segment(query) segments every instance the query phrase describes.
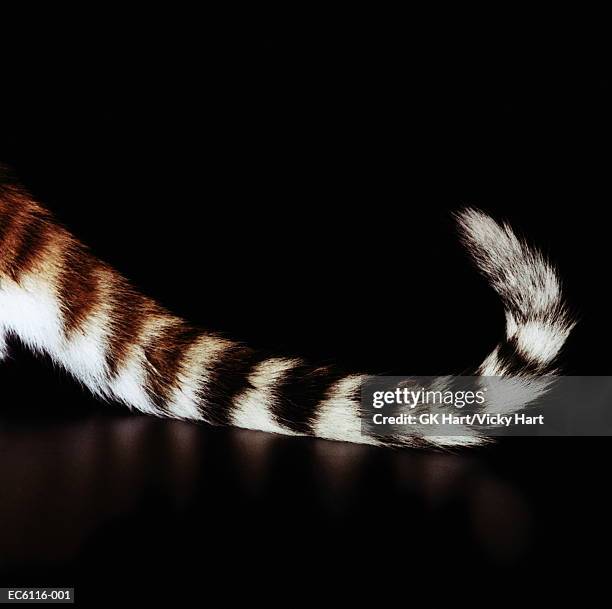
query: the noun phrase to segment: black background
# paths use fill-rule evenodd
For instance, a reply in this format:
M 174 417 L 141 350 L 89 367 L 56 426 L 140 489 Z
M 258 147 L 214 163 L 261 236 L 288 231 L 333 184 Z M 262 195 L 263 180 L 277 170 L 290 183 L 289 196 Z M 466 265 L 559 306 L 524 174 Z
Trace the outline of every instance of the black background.
M 362 370 L 401 374 L 460 373 L 481 361 L 504 332 L 502 306 L 458 246 L 451 212 L 470 204 L 503 219 L 546 251 L 561 271 L 569 303 L 580 321 L 561 360 L 570 374 L 609 374 L 608 205 L 610 198 L 610 76 L 599 47 L 574 49 L 570 41 L 522 55 L 514 43 L 495 55 L 486 44 L 461 53 L 381 39 L 263 35 L 210 38 L 202 45 L 190 35 L 114 53 L 106 48 L 85 59 L 71 46 L 57 59 L 40 58 L 37 73 L 24 72 L 3 100 L 1 161 L 10 164 L 26 186 L 99 255 L 172 310 L 192 320 L 258 346 Z M 118 587 L 135 599 L 162 594 L 209 600 L 214 592 L 227 602 L 238 596 L 283 601 L 280 584 L 288 585 L 293 595 L 350 599 L 371 595 L 409 600 L 414 591 L 460 577 L 447 591 L 454 594 L 492 578 L 505 593 L 536 573 L 543 592 L 562 574 L 595 573 L 593 553 L 607 542 L 607 438 L 523 438 L 476 451 L 453 454 L 402 453 L 233 430 L 218 430 L 127 415 L 117 407 L 98 404 L 47 362 L 37 360 L 14 346 L 13 358 L 2 366 L 0 567 L 5 585 L 74 585 L 81 602 L 108 602 Z

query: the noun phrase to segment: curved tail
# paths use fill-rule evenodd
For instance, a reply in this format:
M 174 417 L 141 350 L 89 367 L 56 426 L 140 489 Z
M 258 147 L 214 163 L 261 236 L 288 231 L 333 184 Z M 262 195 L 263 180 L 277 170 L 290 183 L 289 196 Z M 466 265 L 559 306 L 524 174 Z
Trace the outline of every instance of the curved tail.
M 481 441 L 476 437 L 423 438 L 418 432 L 399 441 L 371 436 L 361 431 L 360 391 L 367 377 L 357 374 L 347 375 L 294 358 L 272 357 L 185 322 L 134 289 L 124 277 L 96 258 L 18 185 L 0 177 L 0 356 L 5 352 L 4 339 L 8 334 L 16 337 L 33 350 L 48 355 L 100 398 L 119 401 L 143 413 L 292 435 L 304 435 L 369 444 L 436 445 L 472 444 Z M 505 340 L 487 357 L 477 372 L 483 375 L 513 375 L 526 379 L 526 373 L 547 373 L 573 325 L 563 305 L 558 278 L 539 253 L 519 241 L 507 226 L 501 226 L 479 211 L 467 210 L 457 215 L 463 238 L 480 269 L 488 277 L 506 305 L 507 327 Z M 532 400 L 540 389 L 524 379 L 525 390 L 516 408 Z
M 480 211 L 468 208 L 456 214 L 462 240 L 478 267 L 501 298 L 504 305 L 506 317 L 506 337 L 484 361 L 478 369 L 478 374 L 490 376 L 507 376 L 553 373 L 553 365 L 574 324 L 563 300 L 560 281 L 554 269 L 544 258 L 540 252 L 518 239 L 507 224 L 500 225 Z

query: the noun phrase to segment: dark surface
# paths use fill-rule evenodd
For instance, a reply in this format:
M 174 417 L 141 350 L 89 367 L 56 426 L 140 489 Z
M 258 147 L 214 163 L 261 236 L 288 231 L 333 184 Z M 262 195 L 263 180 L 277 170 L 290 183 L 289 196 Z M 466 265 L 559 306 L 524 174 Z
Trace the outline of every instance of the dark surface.
M 578 562 L 603 543 L 609 502 L 597 467 L 607 449 L 607 439 L 518 439 L 482 450 L 450 454 L 386 450 L 315 440 L 283 438 L 257 432 L 209 429 L 203 426 L 100 411 L 87 398 L 79 402 L 80 411 L 60 407 L 64 392 L 44 401 L 45 412 L 6 412 L 0 432 L 1 542 L 3 582 L 13 585 L 75 585 L 79 601 L 111 603 L 119 591 L 132 600 L 210 598 L 218 593 L 227 603 L 245 597 L 267 600 L 276 581 L 301 591 L 300 596 L 317 598 L 329 585 L 328 597 L 347 600 L 360 596 L 355 586 L 385 598 L 396 597 L 405 581 L 418 581 L 422 587 L 443 578 L 452 594 L 457 581 L 477 577 L 480 592 L 497 583 L 500 571 L 515 584 L 506 592 L 514 591 L 536 573 L 540 587 L 557 586 L 556 578 L 571 571 L 574 577 L 588 564 Z M 26 404 L 40 402 L 37 390 L 21 390 Z M 46 381 L 43 370 L 37 382 Z
M 14 92 L 4 112 L 2 161 L 11 163 L 28 187 L 100 255 L 173 310 L 197 322 L 260 346 L 371 371 L 429 374 L 463 371 L 482 360 L 503 332 L 503 312 L 496 297 L 472 269 L 457 243 L 449 211 L 469 203 L 505 219 L 549 253 L 562 272 L 570 304 L 581 320 L 561 361 L 567 373 L 609 374 L 609 228 L 603 209 L 610 199 L 610 82 L 608 72 L 576 55 L 523 59 L 510 52 L 485 61 L 481 52 L 463 61 L 453 54 L 420 63 L 403 47 L 370 49 L 265 38 L 227 45 L 217 54 L 149 52 L 145 60 L 100 56 L 77 74 L 55 70 L 33 77 L 39 94 Z M 504 596 L 535 578 L 542 593 L 565 584 L 584 572 L 596 577 L 594 554 L 606 546 L 610 504 L 607 493 L 608 438 L 523 438 L 480 450 L 449 454 L 400 452 L 154 420 L 96 403 L 60 372 L 16 348 L 13 359 L 0 367 L 0 577 L 2 584 L 75 585 L 79 602 L 110 602 L 118 587 L 135 599 L 173 595 L 205 601 L 216 591 L 228 602 L 238 596 L 283 601 L 278 584 L 287 584 L 294 596 L 353 600 L 371 594 L 409 601 L 414 586 L 452 595 L 491 581 Z

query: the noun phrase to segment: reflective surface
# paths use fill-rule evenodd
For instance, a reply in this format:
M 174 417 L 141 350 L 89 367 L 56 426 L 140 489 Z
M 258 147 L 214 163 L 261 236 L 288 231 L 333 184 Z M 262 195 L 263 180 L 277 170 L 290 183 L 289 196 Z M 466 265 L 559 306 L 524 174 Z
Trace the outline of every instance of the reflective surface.
M 1 454 L 0 485 L 4 490 L 0 511 L 2 527 L 0 550 L 5 566 L 32 562 L 57 563 L 75 560 L 100 529 L 134 516 L 157 514 L 160 526 L 169 526 L 168 518 L 184 519 L 184 525 L 200 511 L 201 516 L 214 517 L 215 526 L 260 528 L 265 522 L 250 519 L 251 510 L 261 504 L 278 513 L 279 525 L 291 522 L 293 514 L 303 516 L 308 503 L 316 516 L 332 520 L 352 516 L 369 504 L 362 530 L 355 528 L 355 537 L 378 534 L 387 539 L 389 524 L 398 526 L 398 538 L 415 535 L 406 519 L 442 513 L 451 504 L 461 511 L 462 536 L 470 538 L 481 555 L 504 562 L 513 561 L 529 547 L 532 516 L 530 505 L 519 488 L 503 479 L 473 456 L 417 453 L 408 454 L 317 440 L 293 440 L 251 431 L 213 430 L 187 423 L 126 416 L 103 417 L 94 415 L 83 421 L 33 430 L 6 424 L 0 433 Z M 401 522 L 388 522 L 388 516 L 375 508 L 379 500 L 388 509 L 391 494 L 406 511 Z M 267 527 L 273 525 L 269 513 L 265 519 Z M 224 517 L 221 507 L 230 510 Z
M 545 557 L 549 566 L 556 560 L 550 544 L 573 542 L 557 527 L 565 512 L 583 503 L 574 501 L 578 479 L 560 456 L 565 447 L 538 439 L 508 440 L 505 446 L 457 454 L 402 452 L 314 440 L 283 438 L 257 432 L 211 429 L 203 426 L 114 413 L 87 411 L 62 422 L 40 419 L 36 425 L 10 418 L 0 425 L 0 550 L 2 579 L 13 584 L 75 585 L 82 598 L 110 599 L 119 585 L 136 598 L 163 593 L 193 596 L 201 584 L 230 595 L 241 592 L 226 583 L 238 577 L 245 586 L 257 586 L 270 575 L 299 586 L 316 574 L 316 584 L 348 576 L 382 582 L 417 573 L 421 581 L 440 573 L 440 559 L 455 573 L 511 572 L 535 566 Z M 101 593 L 99 582 L 113 583 Z

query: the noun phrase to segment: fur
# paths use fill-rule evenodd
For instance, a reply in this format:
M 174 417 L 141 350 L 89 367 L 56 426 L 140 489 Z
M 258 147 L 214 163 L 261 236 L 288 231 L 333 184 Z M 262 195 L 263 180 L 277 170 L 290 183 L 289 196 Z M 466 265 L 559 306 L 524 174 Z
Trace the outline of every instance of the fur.
M 425 437 L 417 428 L 412 436 L 397 438 L 372 437 L 362 433 L 359 407 L 361 386 L 367 377 L 358 374 L 342 375 L 329 368 L 313 366 L 301 360 L 271 357 L 185 322 L 133 288 L 128 281 L 90 252 L 19 186 L 0 174 L 0 358 L 7 354 L 6 337 L 15 337 L 32 350 L 49 356 L 101 399 L 120 401 L 128 407 L 147 414 L 235 426 L 288 435 L 309 435 L 336 440 L 379 445 L 424 446 L 450 446 L 479 444 L 485 439 L 471 431 L 456 437 Z M 563 302 L 560 283 L 554 270 L 539 252 L 518 239 L 508 226 L 501 225 L 480 211 L 467 208 L 456 215 L 460 234 L 475 263 L 503 300 L 506 312 L 506 336 L 476 370 L 486 384 L 486 376 L 511 376 L 517 390 L 497 393 L 492 407 L 500 412 L 521 408 L 543 394 L 551 381 L 541 376 L 553 371 L 554 362 L 573 325 Z

